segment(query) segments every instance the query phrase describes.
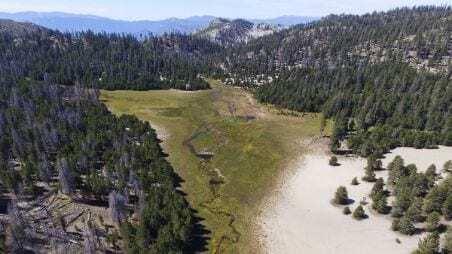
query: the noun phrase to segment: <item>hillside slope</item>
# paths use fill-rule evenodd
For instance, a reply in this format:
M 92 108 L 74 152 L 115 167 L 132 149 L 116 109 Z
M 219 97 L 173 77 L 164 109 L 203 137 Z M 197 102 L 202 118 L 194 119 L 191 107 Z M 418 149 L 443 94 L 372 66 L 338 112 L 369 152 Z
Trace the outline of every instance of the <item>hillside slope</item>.
M 50 30 L 28 23 L 21 23 L 10 21 L 1 21 L 0 28 L 1 49 L 0 54 L 4 69 L 8 69 L 15 79 L 26 77 L 36 80 L 50 81 L 65 85 L 72 85 L 77 82 L 96 87 L 110 89 L 126 88 L 131 89 L 150 89 L 175 88 L 191 90 L 208 88 L 208 86 L 200 77 L 201 73 L 208 72 L 207 59 L 209 55 L 221 50 L 219 46 L 206 40 L 187 35 L 177 34 L 169 34 L 159 37 L 149 36 L 142 40 L 129 35 L 101 34 L 86 32 L 71 34 Z
M 208 27 L 199 31 L 195 32 L 195 36 L 208 39 L 214 42 L 224 45 L 233 45 L 239 43 L 245 43 L 249 41 L 263 36 L 272 34 L 282 29 L 282 26 L 274 25 L 263 23 L 256 24 L 246 20 L 240 19 L 233 20 L 223 19 L 215 19 L 210 23 Z
M 326 115 L 337 119 L 337 131 L 333 138 L 333 150 L 339 146 L 339 140 L 345 138 L 347 131 L 352 131 L 356 134 L 349 145 L 356 152 L 366 156 L 372 153 L 380 154 L 396 146 L 430 147 L 436 144 L 452 144 L 452 79 L 452 9 L 448 7 L 417 7 L 411 9 L 405 8 L 359 16 L 352 15 L 330 16 L 312 24 L 298 26 L 251 41 L 245 45 L 239 45 L 227 52 L 222 63 L 225 73 L 224 80 L 230 84 L 257 87 L 257 96 L 262 101 L 302 111 L 323 111 Z

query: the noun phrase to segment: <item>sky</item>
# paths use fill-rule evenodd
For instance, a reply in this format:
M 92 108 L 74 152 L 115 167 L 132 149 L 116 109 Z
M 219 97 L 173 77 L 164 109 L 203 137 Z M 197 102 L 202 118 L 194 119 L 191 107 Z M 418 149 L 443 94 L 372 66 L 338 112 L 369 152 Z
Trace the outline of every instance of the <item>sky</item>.
M 158 20 L 173 17 L 184 18 L 197 15 L 210 15 L 231 18 L 270 18 L 285 15 L 312 16 L 320 17 L 333 13 L 361 14 L 369 12 L 387 10 L 403 6 L 426 5 L 452 5 L 452 0 L 0 0 L 0 12 L 16 12 L 27 11 L 50 12 L 55 11 L 82 14 L 89 14 L 125 20 Z

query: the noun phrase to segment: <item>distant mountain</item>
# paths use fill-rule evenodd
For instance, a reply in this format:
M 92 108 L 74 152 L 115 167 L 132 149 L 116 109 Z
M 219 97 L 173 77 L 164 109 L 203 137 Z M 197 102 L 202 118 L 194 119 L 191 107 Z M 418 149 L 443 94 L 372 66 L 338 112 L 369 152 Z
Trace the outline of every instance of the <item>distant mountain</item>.
M 132 34 L 136 36 L 152 33 L 156 35 L 172 32 L 189 33 L 207 26 L 216 17 L 208 16 L 196 16 L 185 19 L 172 18 L 159 21 L 129 21 L 117 20 L 101 17 L 89 15 L 83 15 L 54 12 L 49 13 L 27 12 L 19 13 L 0 13 L 0 19 L 9 19 L 21 22 L 29 22 L 49 28 L 59 30 L 65 32 L 71 32 L 91 30 L 96 32 L 119 33 L 125 33 Z
M 219 18 L 212 21 L 207 28 L 198 31 L 194 34 L 197 36 L 208 39 L 211 41 L 219 43 L 223 45 L 231 45 L 235 43 L 246 42 L 252 39 L 258 38 L 263 36 L 272 34 L 277 31 L 281 30 L 283 27 L 280 25 L 276 25 L 265 23 L 255 23 L 242 19 L 230 20 L 222 18 Z
M 296 16 L 291 15 L 293 16 L 284 16 L 268 19 L 251 19 L 250 21 L 254 22 L 255 23 L 263 23 L 276 25 L 280 25 L 285 27 L 289 27 L 294 25 L 307 23 L 315 21 L 320 19 L 320 17 L 297 16 Z
M 146 20 L 140 21 L 130 21 L 118 20 L 90 15 L 71 14 L 58 12 L 34 12 L 2 13 L 0 12 L 0 19 L 8 19 L 21 22 L 30 22 L 47 28 L 59 30 L 65 32 L 71 32 L 91 30 L 96 32 L 119 33 L 126 33 L 138 36 L 151 33 L 158 35 L 171 32 L 190 33 L 206 28 L 213 21 L 218 18 L 211 16 L 195 16 L 184 19 L 173 18 L 157 21 L 150 21 Z M 274 25 L 281 25 L 286 27 L 301 23 L 305 23 L 317 19 L 310 17 L 286 16 L 265 20 L 250 20 L 254 23 L 262 23 Z

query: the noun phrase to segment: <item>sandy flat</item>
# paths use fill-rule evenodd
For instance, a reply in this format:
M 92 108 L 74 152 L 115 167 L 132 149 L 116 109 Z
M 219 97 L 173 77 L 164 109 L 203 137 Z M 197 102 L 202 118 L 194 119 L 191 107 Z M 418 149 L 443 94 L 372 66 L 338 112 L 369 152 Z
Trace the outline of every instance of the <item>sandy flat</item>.
M 362 221 L 357 221 L 348 216 L 342 215 L 342 207 L 335 207 L 330 203 L 338 186 L 342 185 L 347 187 L 350 197 L 356 202 L 350 206 L 352 210 L 358 205 L 360 200 L 367 196 L 373 185 L 360 180 L 360 185 L 354 187 L 350 184 L 353 177 L 361 178 L 364 173 L 365 160 L 360 158 L 339 157 L 340 167 L 332 167 L 328 165 L 329 156 L 326 152 L 327 148 L 323 148 L 303 157 L 297 164 L 295 171 L 287 176 L 277 194 L 269 200 L 260 219 L 261 237 L 261 243 L 266 253 L 279 254 L 303 253 L 312 254 L 326 254 L 343 253 L 352 254 L 409 253 L 415 249 L 421 235 L 409 237 L 391 231 L 391 219 L 387 216 L 379 215 L 370 210 L 370 204 L 365 207 L 366 213 L 371 217 Z M 384 167 L 397 155 L 401 155 L 404 159 L 406 164 L 413 163 L 417 164 L 420 170 L 424 170 L 430 165 L 435 163 L 439 170 L 445 162 L 452 159 L 452 147 L 440 147 L 440 149 L 430 150 L 418 150 L 410 148 L 397 148 L 387 155 L 383 161 Z M 387 171 L 377 172 L 377 177 L 387 177 Z M 396 243 L 396 238 L 400 239 L 401 243 Z

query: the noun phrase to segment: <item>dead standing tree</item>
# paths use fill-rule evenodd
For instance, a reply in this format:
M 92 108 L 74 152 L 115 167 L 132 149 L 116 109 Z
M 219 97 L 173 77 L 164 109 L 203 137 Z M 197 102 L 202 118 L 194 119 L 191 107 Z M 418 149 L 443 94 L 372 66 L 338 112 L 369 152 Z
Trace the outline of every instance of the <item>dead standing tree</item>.
M 57 162 L 57 167 L 59 174 L 59 180 L 62 194 L 68 195 L 72 194 L 74 190 L 74 181 L 71 173 L 69 167 L 67 160 L 64 158 L 60 158 Z

